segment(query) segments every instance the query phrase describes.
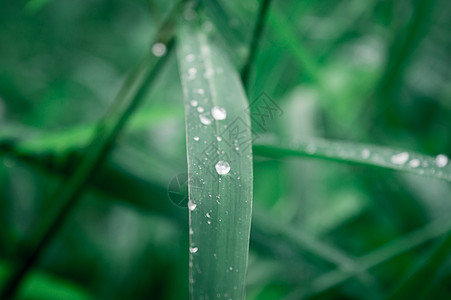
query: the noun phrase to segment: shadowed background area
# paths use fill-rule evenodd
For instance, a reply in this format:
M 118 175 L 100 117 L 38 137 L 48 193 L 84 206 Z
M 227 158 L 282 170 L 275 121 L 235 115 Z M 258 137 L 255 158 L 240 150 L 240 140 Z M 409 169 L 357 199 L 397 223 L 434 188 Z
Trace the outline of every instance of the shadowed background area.
M 339 155 L 354 147 L 353 141 L 430 155 L 451 155 L 451 2 L 444 0 L 349 0 L 331 1 L 291 0 L 270 2 L 247 74 L 246 86 L 255 142 L 269 136 L 301 144 L 313 137 L 349 141 L 348 148 L 333 148 Z M 451 182 L 413 174 L 354 164 L 325 160 L 307 145 L 304 157 L 282 159 L 254 148 L 254 205 L 247 279 L 247 299 L 370 299 L 416 297 L 451 299 L 450 241 Z M 99 122 L 118 103 L 112 103 L 132 69 L 146 56 L 162 23 L 169 18 L 176 1 L 114 0 L 108 1 L 24 0 L 0 2 L 0 289 L 5 287 L 10 271 L 23 261 L 34 242 L 36 228 L 45 223 L 59 199 L 51 196 L 92 152 L 87 150 Z M 101 156 L 105 160 L 84 187 L 80 198 L 20 285 L 16 299 L 188 299 L 188 210 L 186 206 L 186 149 L 183 95 L 175 52 L 170 46 L 164 61 L 153 75 L 152 85 L 140 93 L 142 101 L 118 136 L 113 138 L 112 149 Z M 239 71 L 247 62 L 262 1 L 202 0 L 199 15 L 204 21 L 202 29 L 211 33 Z

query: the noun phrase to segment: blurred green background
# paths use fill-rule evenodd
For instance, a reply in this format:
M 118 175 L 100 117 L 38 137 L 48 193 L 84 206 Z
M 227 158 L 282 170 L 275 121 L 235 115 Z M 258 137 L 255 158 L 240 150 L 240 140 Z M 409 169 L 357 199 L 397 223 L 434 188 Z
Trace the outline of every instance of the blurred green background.
M 249 102 L 265 91 L 282 109 L 283 115 L 274 119 L 264 131 L 293 140 L 314 136 L 370 143 L 435 155 L 439 153 L 451 154 L 451 2 L 444 0 L 333 0 L 272 1 L 249 85 Z M 106 1 L 30 0 L 28 1 L 0 1 L 0 279 L 4 278 L 12 265 L 23 258 L 17 244 L 27 239 L 52 205 L 47 199 L 57 186 L 74 168 L 80 153 L 86 146 L 97 121 L 104 116 L 128 73 L 147 52 L 157 30 L 175 1 L 115 0 Z M 449 219 L 451 208 L 451 187 L 449 183 L 407 174 L 310 159 L 281 161 L 255 157 L 254 162 L 254 210 L 265 215 L 252 224 L 247 299 L 302 299 L 304 290 L 318 287 L 309 297 L 320 299 L 368 299 L 370 294 L 389 295 L 435 247 L 438 237 L 451 228 L 449 223 L 443 222 L 415 237 L 407 236 L 407 244 L 423 237 L 417 248 L 394 243 L 388 258 L 370 268 L 367 264 L 384 256 L 378 251 L 369 259 L 365 255 L 410 233 L 427 227 L 430 222 Z M 19 299 L 188 299 L 188 210 L 171 204 L 166 191 L 171 178 L 186 171 L 183 96 L 173 50 L 146 99 L 121 135 L 101 171 L 86 189 L 81 200 L 26 281 L 19 294 Z M 241 66 L 248 50 L 260 1 L 202 1 L 205 17 L 220 33 L 234 64 Z M 333 280 L 334 266 L 319 258 L 315 251 L 306 251 L 293 235 L 264 221 L 269 215 L 271 220 L 280 220 L 294 231 L 309 235 L 357 260 L 378 281 L 367 286 L 352 277 L 326 288 Z M 427 293 L 429 299 L 451 299 L 451 265 L 448 259 Z

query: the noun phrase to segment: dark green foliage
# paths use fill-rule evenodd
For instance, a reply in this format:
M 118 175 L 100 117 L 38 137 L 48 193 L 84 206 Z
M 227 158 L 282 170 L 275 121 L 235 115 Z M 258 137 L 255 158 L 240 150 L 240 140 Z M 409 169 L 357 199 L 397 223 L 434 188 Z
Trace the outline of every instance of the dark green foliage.
M 189 11 L 175 9 L 176 1 L 93 1 L 33 0 L 0 2 L 0 290 L 17 288 L 17 299 L 189 299 L 189 242 L 188 209 L 173 204 L 168 197 L 168 184 L 174 176 L 188 172 L 186 152 L 194 144 L 186 143 L 183 92 L 180 79 L 180 60 L 171 49 L 172 26 L 162 26 L 197 13 L 201 34 L 207 36 L 217 57 L 228 57 L 227 74 L 244 73 L 254 144 L 253 213 L 247 279 L 237 276 L 223 285 L 229 288 L 246 286 L 247 299 L 413 299 L 451 299 L 449 281 L 451 277 L 450 260 L 451 204 L 450 167 L 439 154 L 451 156 L 450 24 L 451 4 L 446 0 L 351 1 L 239 1 L 205 0 L 194 3 Z M 235 187 L 245 182 L 241 179 L 220 192 L 243 217 L 249 215 L 249 207 L 232 205 L 239 194 L 251 191 Z M 245 100 L 234 85 L 227 81 L 216 90 L 241 105 Z M 240 239 L 246 222 L 230 224 L 216 233 L 218 241 L 230 234 Z M 210 265 L 201 278 L 203 283 L 217 283 L 221 263 Z M 155 40 L 168 43 L 168 53 L 160 58 L 149 53 Z M 274 114 L 261 123 L 262 101 L 274 108 Z M 244 169 L 250 166 L 250 158 L 241 161 Z M 177 41 L 190 41 L 185 32 Z M 234 104 L 237 114 L 246 112 Z M 247 248 L 245 243 L 229 251 Z M 204 237 L 205 246 L 214 240 Z M 196 231 L 207 227 L 199 223 Z

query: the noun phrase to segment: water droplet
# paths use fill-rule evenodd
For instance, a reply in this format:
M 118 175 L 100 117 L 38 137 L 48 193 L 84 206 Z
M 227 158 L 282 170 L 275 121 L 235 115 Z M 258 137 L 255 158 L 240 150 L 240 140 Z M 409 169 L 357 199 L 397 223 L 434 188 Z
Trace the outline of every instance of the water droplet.
M 197 92 L 202 95 L 205 93 L 204 89 L 198 89 Z
M 189 249 L 190 253 L 194 253 L 198 252 L 198 248 L 196 247 L 190 247 Z
M 223 175 L 229 173 L 230 169 L 231 169 L 229 163 L 225 161 L 219 161 L 215 166 L 215 168 L 218 174 Z
M 217 141 L 222 141 L 222 138 L 219 136 L 216 137 Z
M 195 209 L 197 205 L 193 202 L 191 201 L 193 200 L 189 200 L 188 203 L 188 207 L 190 211 L 194 211 L 194 209 Z
M 218 106 L 214 106 L 211 111 L 213 118 L 217 120 L 224 120 L 226 117 L 227 116 L 226 111 L 224 108 Z
M 204 108 L 199 106 L 197 109 L 199 113 L 200 111 L 200 113 L 204 112 Z
M 194 232 L 192 228 L 189 229 L 189 234 L 192 235 L 194 234 Z
M 196 135 L 193 139 L 196 141 L 199 141 L 200 138 L 197 136 Z
M 411 159 L 413 160 L 409 161 L 408 166 L 414 168 L 418 168 L 416 167 L 420 166 L 421 163 L 419 159 Z
M 369 149 L 363 149 L 361 153 L 362 157 L 365 159 L 369 158 L 371 153 Z
M 210 213 L 207 212 L 206 215 L 207 218 L 210 218 L 211 217 Z
M 162 43 L 155 43 L 152 47 L 152 52 L 156 57 L 160 57 L 164 55 L 166 55 L 165 54 L 167 50 L 166 45 Z
M 193 54 L 188 54 L 185 58 L 187 62 L 191 62 L 195 60 L 195 55 Z
M 307 153 L 310 154 L 314 154 L 316 150 L 316 147 L 313 145 L 308 145 L 306 148 Z
M 198 101 L 194 100 L 191 100 L 190 102 L 191 106 L 196 107 L 198 105 Z
M 209 221 L 208 219 L 207 224 L 209 224 L 210 226 L 211 222 L 210 219 Z
M 441 154 L 436 156 L 436 160 L 435 161 L 437 166 L 440 167 L 445 167 L 448 163 L 448 157 L 445 155 Z
M 212 120 L 207 117 L 203 115 L 198 116 L 200 117 L 200 120 L 202 124 L 207 125 L 211 124 Z
M 409 155 L 408 152 L 401 152 L 401 153 L 394 155 L 391 158 L 391 162 L 394 164 L 401 165 L 405 164 L 408 160 L 409 159 Z
M 197 69 L 193 67 L 188 70 L 189 75 L 191 75 L 191 76 L 196 74 L 197 70 Z

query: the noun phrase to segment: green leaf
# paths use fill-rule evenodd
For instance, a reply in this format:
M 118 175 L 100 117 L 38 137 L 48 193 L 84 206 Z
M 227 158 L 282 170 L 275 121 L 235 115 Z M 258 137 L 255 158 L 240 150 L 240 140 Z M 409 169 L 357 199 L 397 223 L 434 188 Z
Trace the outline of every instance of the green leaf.
M 389 298 L 390 300 L 405 299 L 426 299 L 427 294 L 438 276 L 441 270 L 447 267 L 447 264 L 451 255 L 451 233 L 450 231 L 441 243 L 419 267 L 410 274 L 407 278 L 395 291 Z M 416 288 L 421 286 L 420 291 Z
M 349 256 L 339 249 L 329 245 L 322 241 L 317 239 L 313 236 L 307 234 L 302 231 L 291 226 L 266 213 L 262 210 L 254 208 L 253 217 L 253 221 L 256 226 L 279 235 L 285 239 L 292 242 L 300 248 L 309 252 L 323 260 L 334 264 L 346 273 L 352 274 L 358 278 L 364 286 L 372 290 L 373 294 L 378 294 L 377 283 L 373 277 L 356 262 L 354 258 Z
M 64 280 L 59 279 L 46 273 L 38 271 L 31 271 L 29 277 L 23 287 L 18 294 L 17 299 L 45 299 L 50 300 L 54 299 L 63 300 L 83 300 L 94 299 L 88 293 L 72 283 Z M 0 281 L 3 282 L 8 273 L 10 266 L 6 263 L 2 262 L 0 265 Z
M 250 120 L 245 111 L 248 103 L 237 73 L 219 48 L 214 45 L 205 34 L 192 25 L 181 25 L 179 35 L 178 54 L 179 64 L 185 99 L 189 188 L 190 238 L 190 293 L 192 299 L 215 299 L 219 296 L 229 299 L 243 299 L 245 292 L 245 280 L 247 265 L 252 201 L 252 164 Z M 226 119 L 221 113 L 222 108 L 226 113 Z
M 269 138 L 263 138 L 260 142 L 255 144 L 253 148 L 254 153 L 261 156 L 277 158 L 286 157 L 310 157 L 346 163 L 350 163 L 395 170 L 412 173 L 444 180 L 451 181 L 451 164 L 449 164 L 447 156 L 442 154 L 433 157 L 405 150 L 399 150 L 380 146 L 350 142 L 323 140 L 325 139 L 308 139 L 298 142 L 286 142 Z
M 445 234 L 449 234 L 451 230 L 451 221 L 447 218 L 433 221 L 421 228 L 398 238 L 379 248 L 363 256 L 356 259 L 356 263 L 361 266 L 364 270 L 368 270 L 395 258 L 400 255 L 431 240 L 439 237 Z M 352 277 L 341 270 L 335 270 L 324 274 L 313 280 L 308 284 L 308 288 L 302 287 L 296 290 L 284 299 L 309 299 L 325 292 L 347 281 Z

